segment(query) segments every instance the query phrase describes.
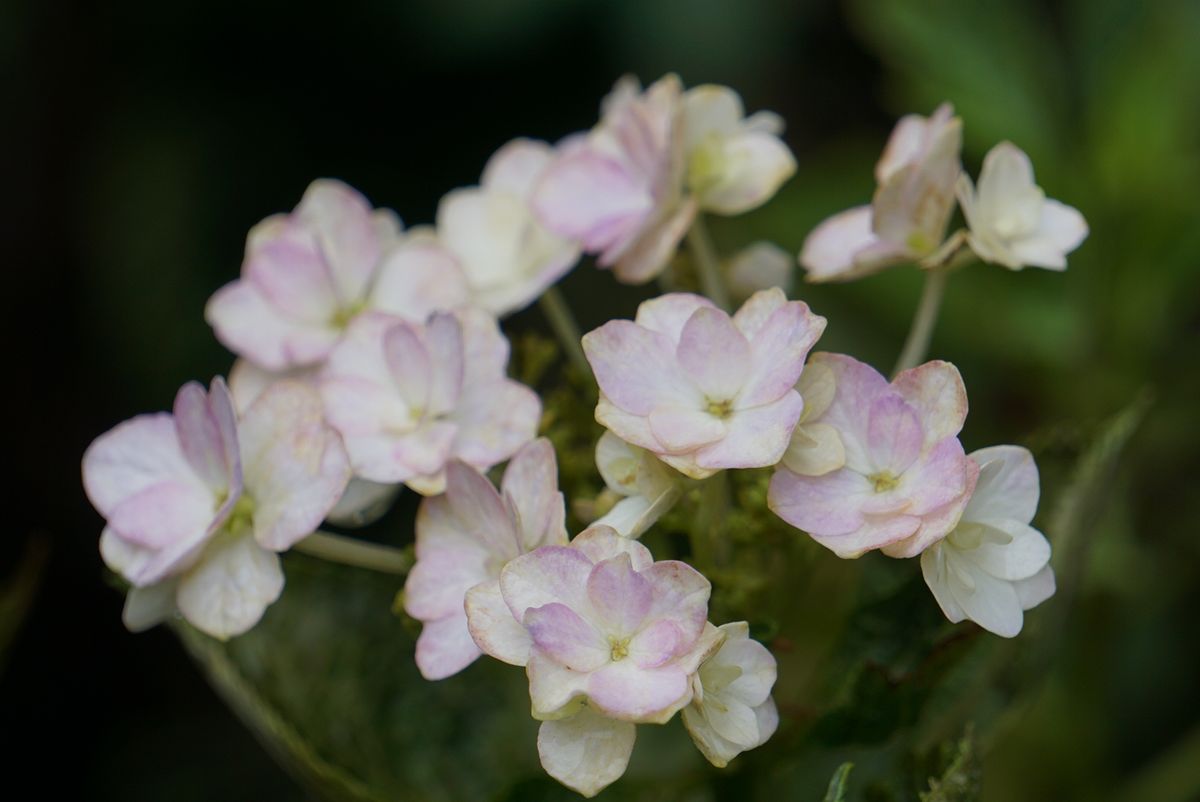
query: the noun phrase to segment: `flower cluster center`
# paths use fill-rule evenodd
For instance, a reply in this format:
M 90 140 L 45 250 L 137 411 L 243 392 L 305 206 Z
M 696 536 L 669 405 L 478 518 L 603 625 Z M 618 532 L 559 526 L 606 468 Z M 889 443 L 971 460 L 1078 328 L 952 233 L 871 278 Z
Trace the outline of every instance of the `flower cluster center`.
M 716 401 L 718 400 L 707 399 L 706 412 L 711 415 L 720 419 L 725 419 L 731 416 L 733 411 L 732 401 L 728 399 Z
M 619 639 L 611 635 L 608 639 L 611 649 L 610 659 L 615 662 L 623 659 L 629 655 L 629 638 Z
M 883 493 L 894 489 L 899 484 L 899 479 L 891 473 L 886 471 L 882 471 L 866 477 L 873 485 L 874 493 Z

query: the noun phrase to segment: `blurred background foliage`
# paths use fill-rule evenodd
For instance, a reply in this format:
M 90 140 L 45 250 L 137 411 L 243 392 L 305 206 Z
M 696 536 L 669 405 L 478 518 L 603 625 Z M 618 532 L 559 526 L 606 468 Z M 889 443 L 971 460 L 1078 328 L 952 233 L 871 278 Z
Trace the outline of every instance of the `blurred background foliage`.
M 94 546 L 100 523 L 79 491 L 78 458 L 92 437 L 133 413 L 166 408 L 182 381 L 226 372 L 229 361 L 200 318 L 206 296 L 237 273 L 246 229 L 269 213 L 290 208 L 313 176 L 339 176 L 412 223 L 429 222 L 444 191 L 475 182 L 489 153 L 517 134 L 552 139 L 593 124 L 599 99 L 625 71 L 649 81 L 673 69 L 690 85 L 714 81 L 738 88 L 748 106 L 782 113 L 800 170 L 772 203 L 747 217 L 713 222 L 725 253 L 761 237 L 794 251 L 819 219 L 870 197 L 873 166 L 895 117 L 951 100 L 965 120 L 964 164 L 974 173 L 989 146 L 1008 138 L 1030 153 L 1046 193 L 1080 208 L 1093 229 L 1065 275 L 974 266 L 954 276 L 931 352 L 960 365 L 972 397 L 966 448 L 1011 441 L 1032 447 L 1044 472 L 1040 523 L 1053 541 L 1061 593 L 1027 617 L 1027 631 L 1010 643 L 944 622 L 913 564 L 874 556 L 843 564 L 799 537 L 733 509 L 726 520 L 732 539 L 758 538 L 788 558 L 718 576 L 714 608 L 770 610 L 751 622 L 780 658 L 780 735 L 723 773 L 704 767 L 679 726 L 643 727 L 629 776 L 607 795 L 641 799 L 823 798 L 853 802 L 1067 800 L 1183 802 L 1200 798 L 1200 546 L 1195 513 L 1200 391 L 1200 5 L 1192 0 L 1057 0 L 783 2 L 769 0 L 347 0 L 333 5 L 301 2 L 13 0 L 0 6 L 8 263 L 9 385 L 17 459 L 9 531 L 0 543 L 0 747 L 11 776 L 48 770 L 55 790 L 93 800 L 475 799 L 565 799 L 565 792 L 539 775 L 520 673 L 482 662 L 450 682 L 422 684 L 411 663 L 412 623 L 388 614 L 395 582 L 289 556 L 288 591 L 256 631 L 223 649 L 185 631 L 183 641 L 260 740 L 249 735 L 167 630 L 127 636 Z M 894 359 L 920 289 L 916 270 L 894 270 L 849 286 L 798 286 L 797 295 L 831 320 L 822 348 L 846 351 L 886 369 Z M 631 312 L 648 291 L 629 290 L 585 265 L 563 287 L 585 328 Z M 403 505 L 372 531 L 403 544 L 412 508 Z M 587 441 L 587 409 L 551 432 L 562 443 Z M 755 504 L 762 480 L 751 473 L 737 486 L 734 501 Z M 509 321 L 519 337 L 543 328 L 536 308 Z M 565 472 L 584 476 L 588 455 L 563 455 Z M 666 520 L 656 551 L 678 549 Z M 829 779 L 844 761 L 857 764 L 847 777 Z

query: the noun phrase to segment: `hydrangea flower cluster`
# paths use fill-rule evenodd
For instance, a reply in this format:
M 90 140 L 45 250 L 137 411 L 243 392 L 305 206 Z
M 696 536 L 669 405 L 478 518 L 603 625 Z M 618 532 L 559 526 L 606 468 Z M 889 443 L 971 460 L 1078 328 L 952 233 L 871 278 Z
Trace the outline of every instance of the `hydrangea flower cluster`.
M 438 205 L 435 225 L 404 230 L 396 217 L 337 180 L 315 180 L 292 213 L 269 217 L 249 231 L 241 277 L 215 292 L 205 313 L 217 336 L 236 356 L 230 383 L 186 384 L 170 413 L 137 416 L 96 439 L 83 458 L 84 489 L 105 521 L 99 549 L 106 564 L 129 583 L 124 621 L 135 632 L 179 615 L 200 631 L 224 640 L 253 628 L 285 586 L 278 553 L 294 548 L 336 560 L 347 539 L 318 530 L 323 522 L 356 527 L 379 517 L 404 486 L 422 496 L 415 522 L 415 560 L 404 583 L 403 610 L 422 625 L 414 660 L 426 680 L 458 675 L 482 655 L 525 669 L 542 767 L 566 786 L 591 797 L 625 773 L 639 725 L 663 725 L 678 713 L 702 755 L 718 768 L 768 740 L 779 726 L 775 658 L 745 622 L 712 624 L 700 539 L 721 534 L 721 521 L 700 519 L 685 560 L 653 558 L 654 527 L 676 506 L 719 493 L 728 471 L 770 471 L 767 509 L 844 560 L 876 550 L 896 559 L 919 557 L 922 576 L 949 621 L 970 620 L 1004 638 L 1019 634 L 1026 612 L 1055 593 L 1049 541 L 1033 526 L 1040 484 L 1031 453 L 1014 445 L 966 452 L 960 437 L 968 412 L 967 386 L 954 364 L 923 360 L 935 308 L 923 308 L 893 378 L 844 353 L 812 352 L 828 322 L 791 297 L 791 259 L 771 243 L 753 243 L 721 266 L 703 232 L 703 214 L 737 215 L 765 204 L 796 169 L 775 114 L 746 114 L 736 92 L 712 85 L 689 90 L 672 74 L 647 87 L 623 78 L 603 103 L 599 124 L 554 145 L 518 138 L 495 152 L 476 187 L 453 190 Z M 945 104 L 928 117 L 903 117 L 877 166 L 873 203 L 831 217 L 810 234 L 798 258 L 812 281 L 848 280 L 903 262 L 917 263 L 938 282 L 968 260 L 1059 269 L 1088 231 L 1078 211 L 1043 196 L 1025 153 L 1005 142 L 987 154 L 977 187 L 961 170 L 961 122 Z M 539 433 L 543 405 L 536 392 L 508 377 L 510 347 L 498 319 L 543 299 L 567 354 L 588 367 L 595 379 L 597 498 L 581 532 L 570 539 L 555 447 Z M 663 273 L 686 237 L 705 293 L 667 292 L 640 304 L 633 320 L 613 319 L 579 338 L 562 323 L 567 311 L 553 286 L 587 253 L 623 283 L 646 283 Z M 946 237 L 957 196 L 968 228 Z M 498 488 L 488 472 L 506 462 Z

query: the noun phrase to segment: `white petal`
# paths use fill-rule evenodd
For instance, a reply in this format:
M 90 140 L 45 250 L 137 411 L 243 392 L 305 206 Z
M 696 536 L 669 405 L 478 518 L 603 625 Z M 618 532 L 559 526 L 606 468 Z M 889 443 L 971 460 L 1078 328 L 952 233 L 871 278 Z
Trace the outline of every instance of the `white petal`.
M 1046 565 L 1039 573 L 1028 579 L 1018 580 L 1014 585 L 1023 610 L 1031 609 L 1054 595 L 1056 588 L 1055 576 L 1051 566 Z
M 402 485 L 378 483 L 355 476 L 350 481 L 339 500 L 326 516 L 327 521 L 338 526 L 354 528 L 369 525 L 384 515 L 391 507 L 392 503 L 402 488 Z
M 526 629 L 514 618 L 501 593 L 499 580 L 492 580 L 475 586 L 467 592 L 464 603 L 469 631 L 474 641 L 483 652 L 497 659 L 512 665 L 523 666 L 528 662 L 532 641 Z
M 963 514 L 964 521 L 987 522 L 1009 520 L 1024 524 L 1031 522 L 1037 509 L 1039 497 L 1039 474 L 1032 455 L 1026 448 L 1005 445 L 979 449 L 969 455 L 981 468 L 975 491 Z
M 258 622 L 268 606 L 278 598 L 283 589 L 284 579 L 277 554 L 260 547 L 248 530 L 222 537 L 209 546 L 198 564 L 181 578 L 177 598 L 180 613 L 196 628 L 221 640 L 244 633 Z
M 633 724 L 607 718 L 585 708 L 571 717 L 541 723 L 538 736 L 538 750 L 542 765 L 550 776 L 586 797 L 593 797 L 624 774 L 635 742 L 636 729 Z
M 176 596 L 179 582 L 176 578 L 172 578 L 144 587 L 134 587 L 130 589 L 125 601 L 122 617 L 123 622 L 128 630 L 134 633 L 144 631 L 168 619 L 177 613 Z

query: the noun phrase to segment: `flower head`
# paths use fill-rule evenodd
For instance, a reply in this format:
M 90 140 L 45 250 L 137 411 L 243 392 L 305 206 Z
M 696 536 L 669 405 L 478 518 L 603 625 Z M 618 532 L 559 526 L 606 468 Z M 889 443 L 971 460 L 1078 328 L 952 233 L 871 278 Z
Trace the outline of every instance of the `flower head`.
M 533 193 L 532 206 L 545 227 L 568 240 L 580 242 L 584 251 L 597 254 L 600 267 L 611 267 L 620 281 L 638 284 L 651 280 L 665 267 L 694 218 L 697 203 L 683 195 L 683 132 L 681 124 L 681 83 L 676 75 L 667 75 L 642 92 L 635 78 L 623 78 L 603 103 L 601 121 L 591 132 L 562 143 L 559 155 L 541 177 Z
M 683 721 L 697 746 L 714 766 L 723 767 L 741 752 L 762 745 L 773 735 L 778 723 L 778 712 L 770 694 L 777 675 L 776 660 L 763 645 L 749 638 L 749 627 L 745 621 L 720 626 L 724 639 L 719 649 L 702 664 L 693 678 L 693 699 L 682 711 Z
M 683 97 L 683 122 L 686 165 L 686 181 L 700 208 L 719 214 L 734 215 L 748 211 L 765 203 L 796 170 L 795 159 L 780 138 L 783 130 L 783 120 L 771 112 L 761 112 L 745 118 L 741 97 L 727 86 L 703 85 L 688 90 Z
M 859 206 L 828 218 L 808 235 L 799 258 L 811 281 L 842 281 L 858 278 L 904 261 L 917 261 L 932 254 L 941 245 L 954 204 L 955 184 L 960 174 L 961 124 L 949 104 L 942 104 L 929 118 L 911 114 L 899 120 L 875 169 L 877 188 L 871 206 Z
M 969 227 L 968 242 L 973 251 L 984 261 L 1001 264 L 1014 270 L 1029 266 L 1058 270 L 1066 269 L 1066 254 L 1078 247 L 1088 234 L 1088 227 L 1083 217 L 1076 209 L 1051 199 L 1035 183 L 1032 165 L 1027 155 L 1012 143 L 1002 142 L 994 147 L 985 157 L 977 189 L 965 173 L 959 177 L 958 196 Z
M 969 498 L 979 469 L 966 456 L 957 437 L 967 414 L 967 400 L 961 377 L 953 364 L 935 361 L 901 373 L 890 383 L 872 368 L 848 356 L 822 353 L 814 355 L 811 363 L 828 367 L 835 391 L 825 411 L 813 423 L 827 424 L 837 432 L 844 456 L 843 467 L 816 475 L 797 473 L 782 462 L 771 480 L 768 498 L 770 509 L 845 559 L 879 547 L 891 557 L 913 557 L 952 530 Z
M 782 291 L 775 289 L 755 293 L 732 318 L 705 298 L 689 294 L 670 294 L 642 303 L 634 321 L 615 320 L 584 336 L 582 345 L 602 391 L 595 418 L 623 440 L 647 450 L 672 467 L 693 478 L 703 478 L 723 468 L 746 468 L 773 465 L 782 457 L 804 405 L 794 386 L 801 373 L 807 353 L 824 329 L 825 319 L 812 313 L 803 302 L 788 302 Z
M 400 222 L 390 210 L 372 210 L 365 198 L 341 182 L 325 179 L 313 182 L 292 214 L 271 216 L 254 227 L 248 236 L 241 278 L 216 291 L 204 312 L 221 343 L 265 370 L 278 372 L 320 364 L 330 352 L 351 320 L 364 309 L 377 309 L 420 321 L 435 310 L 452 309 L 467 301 L 466 284 L 453 258 L 426 235 L 400 236 Z
M 946 616 L 954 623 L 969 618 L 994 634 L 1013 638 L 1023 626 L 1023 612 L 1043 602 L 1055 592 L 1055 578 L 1049 563 L 1051 550 L 1046 538 L 1029 524 L 1037 509 L 1040 481 L 1035 463 L 1028 450 L 1014 446 L 998 446 L 974 451 L 969 458 L 979 466 L 978 482 L 956 528 L 944 539 L 933 544 L 920 555 L 924 578 Z
M 282 591 L 283 579 L 276 554 L 314 531 L 341 495 L 350 475 L 348 460 L 337 435 L 322 420 L 320 399 L 305 385 L 280 381 L 253 403 L 239 423 L 224 381 L 216 379 L 208 393 L 197 383 L 186 384 L 177 395 L 173 412 L 139 416 L 116 427 L 94 441 L 83 458 L 83 481 L 90 500 L 107 521 L 99 546 L 106 564 L 134 585 L 126 601 L 125 621 L 132 630 L 148 628 L 178 610 L 197 628 L 222 639 L 250 629 Z
M 343 438 L 356 475 L 380 483 L 402 482 L 425 495 L 440 493 L 444 487 L 446 462 L 455 458 L 483 471 L 511 456 L 534 437 L 541 405 L 533 391 L 505 376 L 509 347 L 494 319 L 480 310 L 466 309 L 453 314 L 436 313 L 423 325 L 380 313 L 359 315 L 330 355 L 319 382 L 328 420 Z
M 446 493 L 422 501 L 416 524 L 416 563 L 407 578 L 404 597 L 407 614 L 425 623 L 416 648 L 416 663 L 426 679 L 440 679 L 461 671 L 482 653 L 469 633 L 464 606 L 465 594 L 478 585 L 492 585 L 485 591 L 498 594 L 500 570 L 513 558 L 544 545 L 566 545 L 564 501 L 557 487 L 557 464 L 552 446 L 544 438 L 525 445 L 508 464 L 499 493 L 488 479 L 463 462 L 453 461 L 446 468 Z
M 579 259 L 579 249 L 575 243 L 551 233 L 537 221 L 529 204 L 534 185 L 554 157 L 554 149 L 546 143 L 527 139 L 516 139 L 499 149 L 487 163 L 479 186 L 455 190 L 441 199 L 437 215 L 438 238 L 457 259 L 469 285 L 472 303 L 498 316 L 522 309 L 566 273 Z

